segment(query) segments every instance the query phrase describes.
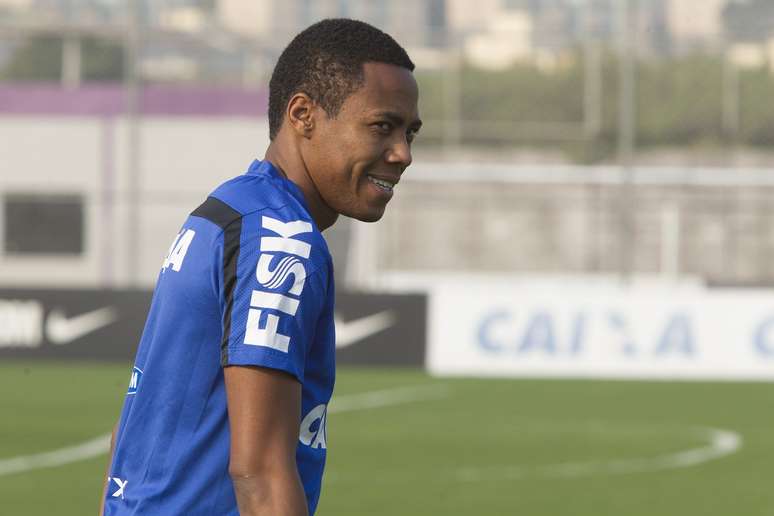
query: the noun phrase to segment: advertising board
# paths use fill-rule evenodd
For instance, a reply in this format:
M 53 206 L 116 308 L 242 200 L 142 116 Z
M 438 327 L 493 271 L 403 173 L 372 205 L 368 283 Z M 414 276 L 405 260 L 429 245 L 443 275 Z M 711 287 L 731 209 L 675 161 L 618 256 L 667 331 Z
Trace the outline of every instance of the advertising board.
M 130 361 L 134 356 L 144 325 L 152 295 L 150 290 L 58 290 L 16 289 L 0 291 L 0 358 L 92 359 Z M 401 366 L 422 366 L 425 355 L 426 316 L 426 297 L 421 295 L 370 294 L 341 292 L 337 295 L 336 306 L 337 338 L 337 361 L 341 364 L 359 364 Z
M 774 380 L 774 291 L 623 287 L 567 285 L 518 285 L 468 282 L 464 284 L 442 284 L 432 290 L 429 312 L 430 331 L 427 361 L 429 372 L 440 375 L 539 377 Z
M 15 290 L 0 290 L 0 357 L 66 359 L 128 360 L 133 358 L 144 325 L 152 294 L 146 290 L 55 290 L 19 289 Z
M 345 292 L 337 294 L 336 305 L 337 364 L 351 364 L 393 366 L 423 366 L 426 352 L 426 338 L 427 302 L 426 295 L 380 294 L 350 293 Z

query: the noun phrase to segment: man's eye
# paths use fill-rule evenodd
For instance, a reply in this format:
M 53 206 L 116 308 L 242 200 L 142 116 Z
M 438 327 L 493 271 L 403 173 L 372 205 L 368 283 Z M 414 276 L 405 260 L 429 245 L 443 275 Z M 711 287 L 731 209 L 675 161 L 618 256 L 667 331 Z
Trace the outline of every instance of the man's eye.
M 418 130 L 414 129 L 411 129 L 407 131 L 406 136 L 407 141 L 410 143 L 414 140 L 417 135 Z
M 392 124 L 388 122 L 378 122 L 374 124 L 376 128 L 380 131 L 385 133 L 389 133 L 392 129 Z

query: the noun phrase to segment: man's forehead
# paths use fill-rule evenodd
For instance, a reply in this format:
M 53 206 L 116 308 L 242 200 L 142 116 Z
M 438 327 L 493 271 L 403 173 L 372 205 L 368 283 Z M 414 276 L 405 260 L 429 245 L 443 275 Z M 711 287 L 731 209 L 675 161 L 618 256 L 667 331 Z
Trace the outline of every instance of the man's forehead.
M 367 62 L 363 64 L 364 77 L 366 84 L 371 82 L 388 89 L 398 89 L 408 87 L 416 89 L 416 82 L 412 72 L 406 68 L 392 64 L 377 62 Z
M 415 117 L 418 95 L 417 84 L 411 71 L 405 68 L 390 64 L 369 62 L 364 64 L 364 84 L 354 93 L 369 111 L 381 111 L 403 112 L 410 111 Z

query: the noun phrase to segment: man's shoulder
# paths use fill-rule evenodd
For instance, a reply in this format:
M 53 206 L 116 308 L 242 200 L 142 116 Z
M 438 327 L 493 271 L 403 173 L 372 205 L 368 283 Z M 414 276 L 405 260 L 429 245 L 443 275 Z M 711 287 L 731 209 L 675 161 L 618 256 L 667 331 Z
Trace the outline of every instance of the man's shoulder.
M 303 220 L 311 223 L 311 218 L 302 203 L 292 194 L 286 186 L 279 182 L 266 177 L 250 175 L 240 175 L 223 183 L 210 193 L 206 200 L 193 211 L 191 215 L 206 219 L 223 229 L 237 221 L 264 216 L 271 216 L 285 221 L 292 220 Z
M 293 203 L 292 196 L 282 184 L 272 178 L 262 175 L 251 175 L 245 174 L 233 178 L 221 184 L 210 194 L 210 198 L 216 198 L 230 207 L 241 216 L 246 216 L 252 213 L 265 210 L 278 210 Z
M 243 246 L 256 257 L 284 264 L 289 267 L 295 260 L 302 260 L 306 274 L 310 275 L 314 272 L 332 272 L 332 259 L 326 241 L 307 212 L 291 203 L 279 208 L 268 207 L 248 214 L 242 217 L 243 233 Z
M 242 214 L 227 203 L 217 197 L 209 196 L 204 202 L 191 212 L 191 217 L 198 217 L 206 220 L 214 224 L 224 230 L 235 222 L 241 219 Z
M 256 256 L 265 252 L 294 254 L 311 262 L 309 272 L 313 270 L 330 270 L 332 262 L 326 241 L 316 226 L 298 192 L 292 191 L 285 181 L 259 176 L 243 175 L 228 181 L 216 188 L 204 202 L 192 212 L 191 216 L 203 218 L 218 226 L 224 234 L 224 239 Z

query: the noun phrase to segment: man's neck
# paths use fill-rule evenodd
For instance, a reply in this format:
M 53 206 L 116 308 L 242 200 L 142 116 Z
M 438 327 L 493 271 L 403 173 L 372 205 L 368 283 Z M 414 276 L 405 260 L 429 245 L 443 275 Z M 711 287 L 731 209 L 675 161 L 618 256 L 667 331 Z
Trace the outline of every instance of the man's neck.
M 329 207 L 320 196 L 316 186 L 310 176 L 309 171 L 298 149 L 283 144 L 278 140 L 283 135 L 279 135 L 270 144 L 263 159 L 268 161 L 288 179 L 298 186 L 303 194 L 312 217 L 319 231 L 323 231 L 334 224 L 339 215 Z

